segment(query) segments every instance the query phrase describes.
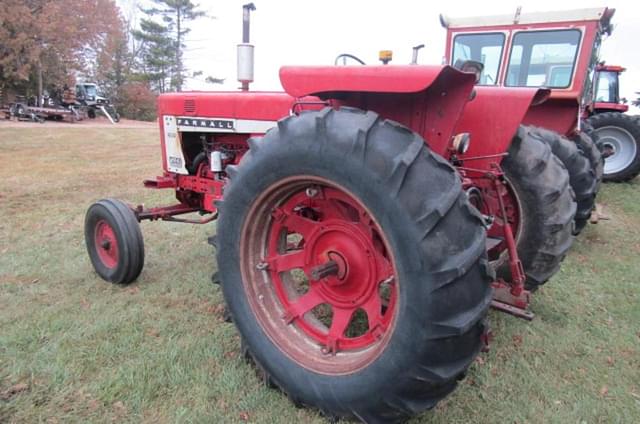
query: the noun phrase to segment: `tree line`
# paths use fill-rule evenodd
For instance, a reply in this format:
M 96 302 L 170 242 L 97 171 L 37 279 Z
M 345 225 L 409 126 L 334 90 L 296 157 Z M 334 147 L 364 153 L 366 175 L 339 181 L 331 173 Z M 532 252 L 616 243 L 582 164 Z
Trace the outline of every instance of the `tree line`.
M 181 91 L 189 77 L 202 72 L 191 72 L 184 65 L 185 36 L 192 21 L 206 16 L 205 12 L 190 0 L 134 0 L 135 17 L 125 18 L 114 0 L 2 0 L 0 11 L 0 90 L 6 99 L 10 93 L 42 99 L 44 93 L 57 93 L 65 86 L 72 87 L 76 81 L 95 82 L 116 105 L 123 116 L 138 119 L 155 119 L 155 99 L 157 94 L 168 91 Z M 207 77 L 208 82 L 220 82 L 216 78 Z

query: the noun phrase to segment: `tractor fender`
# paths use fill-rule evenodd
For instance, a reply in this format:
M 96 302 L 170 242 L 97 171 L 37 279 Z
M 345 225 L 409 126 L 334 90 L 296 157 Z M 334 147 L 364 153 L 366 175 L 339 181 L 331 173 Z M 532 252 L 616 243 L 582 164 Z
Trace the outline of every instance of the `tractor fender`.
M 530 108 L 541 104 L 546 101 L 550 93 L 549 89 L 523 88 L 513 88 L 476 86 L 476 97 L 466 105 L 462 116 L 456 128 L 456 133 L 470 133 L 471 141 L 468 151 L 459 159 L 466 160 L 465 165 L 472 168 L 486 170 L 490 169 L 492 163 L 500 163 L 504 156 L 500 156 L 508 151 L 512 141 Z
M 433 151 L 444 156 L 450 144 L 463 109 L 471 97 L 474 88 L 475 74 L 463 72 L 449 66 L 423 66 L 415 65 L 385 66 L 374 66 L 283 67 L 280 71 L 281 82 L 286 92 L 293 97 L 310 96 L 317 96 L 322 99 L 331 99 L 334 106 L 348 106 L 375 112 L 384 118 L 395 121 L 409 128 L 422 136 Z
M 425 66 L 411 65 L 391 66 L 379 65 L 375 66 L 285 66 L 280 69 L 280 80 L 285 92 L 294 97 L 300 97 L 310 95 L 317 95 L 325 98 L 327 94 L 356 92 L 367 93 L 416 93 L 426 90 L 439 78 L 448 79 L 458 79 L 460 83 L 472 77 L 449 66 Z

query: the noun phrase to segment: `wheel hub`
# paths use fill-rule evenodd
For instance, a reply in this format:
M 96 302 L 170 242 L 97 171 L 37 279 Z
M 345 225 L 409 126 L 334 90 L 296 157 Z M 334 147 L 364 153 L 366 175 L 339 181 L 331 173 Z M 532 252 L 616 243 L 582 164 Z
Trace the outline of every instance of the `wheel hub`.
M 95 240 L 96 250 L 101 261 L 108 268 L 114 268 L 117 266 L 119 254 L 116 236 L 115 232 L 109 223 L 105 220 L 100 220 L 95 227 Z
M 244 234 L 241 243 L 241 261 L 243 269 L 243 282 L 249 293 L 249 301 L 258 321 L 278 346 L 297 361 L 310 368 L 331 373 L 350 372 L 373 360 L 388 342 L 396 313 L 398 294 L 394 267 L 382 231 L 367 209 L 346 190 L 320 178 L 304 176 L 281 181 L 265 191 L 255 202 L 246 219 L 255 233 Z
M 347 308 L 357 308 L 363 304 L 376 288 L 376 267 L 375 258 L 371 253 L 374 247 L 357 224 L 336 221 L 320 228 L 310 239 L 305 250 L 308 255 L 308 262 L 318 264 L 311 267 L 308 276 L 312 280 L 319 281 L 318 289 L 322 297 L 333 306 Z M 314 278 L 314 270 L 329 262 L 335 263 L 335 271 L 319 279 Z
M 612 126 L 605 126 L 595 130 L 599 140 L 599 144 L 603 146 L 605 159 L 604 174 L 611 174 L 623 171 L 631 165 L 635 159 L 637 152 L 636 140 L 634 139 L 633 135 L 623 128 Z

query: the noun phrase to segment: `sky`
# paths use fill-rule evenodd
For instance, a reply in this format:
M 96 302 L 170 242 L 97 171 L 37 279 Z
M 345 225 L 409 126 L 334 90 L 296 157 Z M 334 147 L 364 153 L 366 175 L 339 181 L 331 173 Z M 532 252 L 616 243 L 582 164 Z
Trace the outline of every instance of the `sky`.
M 255 81 L 251 86 L 252 90 L 282 90 L 278 76 L 278 69 L 284 65 L 332 65 L 336 56 L 341 53 L 351 53 L 361 58 L 368 64 L 377 64 L 378 50 L 393 50 L 393 64 L 405 64 L 411 61 L 412 46 L 425 43 L 425 48 L 421 50 L 418 64 L 441 64 L 444 51 L 446 30 L 439 24 L 439 13 L 454 17 L 515 13 L 516 6 L 521 4 L 523 13 L 529 12 L 607 6 L 617 9 L 612 21 L 615 26 L 612 36 L 604 41 L 600 55 L 607 63 L 625 66 L 628 70 L 621 77 L 621 95 L 631 100 L 640 89 L 640 1 L 626 0 L 607 4 L 602 1 L 577 0 L 520 0 L 515 3 L 487 0 L 452 0 L 445 2 L 398 0 L 391 1 L 335 0 L 253 0 L 256 8 L 251 17 L 251 43 L 255 45 Z M 242 39 L 242 6 L 249 0 L 228 0 L 222 1 L 200 0 L 199 4 L 210 16 L 190 23 L 191 31 L 187 36 L 185 63 L 190 69 L 204 71 L 204 76 L 188 81 L 187 90 L 236 90 L 240 84 L 236 81 L 236 46 Z M 207 75 L 225 79 L 224 85 L 205 84 L 204 79 Z M 119 0 L 124 5 L 136 0 Z

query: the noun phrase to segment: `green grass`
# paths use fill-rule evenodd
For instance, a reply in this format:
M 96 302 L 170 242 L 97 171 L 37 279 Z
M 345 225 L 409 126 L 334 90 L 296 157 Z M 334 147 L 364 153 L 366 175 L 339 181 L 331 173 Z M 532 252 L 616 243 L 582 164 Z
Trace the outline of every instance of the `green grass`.
M 0 377 L 0 422 L 244 422 L 324 422 L 314 411 L 295 408 L 283 395 L 264 386 L 240 356 L 239 338 L 233 326 L 223 322 L 221 290 L 209 282 L 215 267 L 213 252 L 205 238 L 216 230 L 214 225 L 196 226 L 167 223 L 142 223 L 147 253 L 145 268 L 136 283 L 123 289 L 101 281 L 92 270 L 84 248 L 83 231 L 84 212 L 91 202 L 106 196 L 152 205 L 172 203 L 172 192 L 143 190 L 140 179 L 159 174 L 161 160 L 156 129 L 125 130 L 115 129 L 0 129 Z M 433 410 L 413 420 L 417 423 L 550 423 L 640 423 L 640 261 L 640 180 L 629 184 L 604 186 L 600 198 L 612 220 L 589 226 L 576 243 L 559 274 L 533 298 L 536 319 L 530 323 L 492 311 L 489 318 L 495 334 L 490 353 L 482 354 L 456 392 Z

